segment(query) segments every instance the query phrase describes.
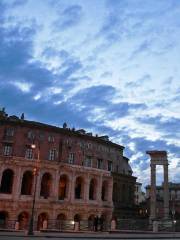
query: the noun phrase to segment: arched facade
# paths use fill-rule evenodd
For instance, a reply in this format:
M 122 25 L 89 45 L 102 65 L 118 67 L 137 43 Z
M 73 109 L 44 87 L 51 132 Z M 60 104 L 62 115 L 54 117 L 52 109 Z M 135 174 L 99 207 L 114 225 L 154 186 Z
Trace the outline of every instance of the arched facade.
M 124 147 L 114 143 L 103 137 L 94 136 L 83 131 L 68 129 L 65 124 L 63 129 L 58 127 L 51 126 L 44 124 L 16 118 L 11 121 L 11 118 L 5 116 L 0 130 L 0 211 L 8 212 L 8 219 L 15 221 L 19 221 L 24 224 L 25 219 L 30 219 L 33 198 L 35 192 L 35 208 L 34 220 L 37 224 L 39 229 L 42 228 L 43 218 L 49 222 L 53 220 L 55 225 L 58 214 L 64 214 L 67 220 L 73 221 L 77 213 L 83 221 L 88 219 L 90 215 L 100 216 L 105 212 L 108 219 L 111 219 L 113 208 L 112 196 L 113 182 L 112 171 L 119 171 L 116 165 L 120 168 L 119 163 L 123 161 L 123 151 Z M 3 155 L 4 146 L 11 144 L 11 155 Z M 13 129 L 11 137 L 6 138 L 7 128 Z M 53 149 L 57 150 L 52 153 L 49 159 L 49 152 Z M 35 176 L 33 171 L 35 167 L 37 171 Z M 32 149 L 32 142 L 37 148 Z M 5 215 L 1 214 L 2 220 Z M 28 159 L 27 156 L 27 148 L 28 150 Z M 48 227 L 52 225 L 48 223 Z M 36 192 L 34 191 L 36 185 Z

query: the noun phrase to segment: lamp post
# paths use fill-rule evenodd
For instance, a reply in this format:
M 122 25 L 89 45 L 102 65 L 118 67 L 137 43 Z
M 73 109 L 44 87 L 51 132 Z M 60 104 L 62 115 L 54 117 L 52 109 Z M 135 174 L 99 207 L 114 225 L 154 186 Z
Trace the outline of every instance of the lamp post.
M 33 170 L 33 174 L 35 178 L 35 182 L 33 196 L 32 208 L 31 213 L 30 223 L 29 224 L 28 235 L 34 235 L 34 231 L 33 227 L 34 223 L 34 214 L 35 206 L 36 196 L 37 184 L 38 168 L 38 164 Z M 40 155 L 39 146 L 38 148 L 37 163 L 39 163 L 39 153 Z M 36 145 L 34 144 L 32 144 L 31 147 L 32 149 L 36 149 Z

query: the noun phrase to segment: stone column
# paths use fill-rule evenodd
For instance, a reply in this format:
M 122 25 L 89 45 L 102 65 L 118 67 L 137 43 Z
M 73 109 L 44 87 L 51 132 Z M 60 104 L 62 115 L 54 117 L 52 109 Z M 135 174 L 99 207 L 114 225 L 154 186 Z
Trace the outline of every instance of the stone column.
M 113 183 L 112 178 L 110 181 L 109 179 L 108 188 L 108 200 L 112 205 L 112 201 L 113 187 Z
M 151 184 L 150 199 L 150 220 L 152 220 L 156 218 L 156 165 L 151 163 Z
M 60 171 L 56 170 L 53 180 L 53 189 L 54 187 L 53 192 L 53 197 L 56 202 L 58 200 L 59 188 L 59 181 L 60 177 L 59 172 Z
M 19 198 L 21 189 L 21 167 L 17 167 L 15 171 L 13 172 L 15 172 L 13 180 L 13 192 L 12 190 L 13 199 L 17 200 Z M 22 173 L 23 175 L 23 170 Z
M 38 171 L 37 180 L 36 195 L 36 200 L 40 199 L 40 195 L 41 185 L 42 174 L 40 170 Z M 33 191 L 31 192 L 34 192 L 35 186 L 35 180 L 36 176 L 34 174 L 33 179 Z
M 73 170 L 72 175 L 70 179 L 70 189 L 69 187 L 70 191 L 69 190 L 70 198 L 70 202 L 72 202 L 73 204 L 75 197 L 75 188 L 74 190 L 75 186 L 75 182 L 76 178 L 75 176 L 75 172 Z
M 89 200 L 89 183 L 90 185 L 89 173 L 88 173 L 86 178 L 84 178 L 84 194 L 83 198 L 84 196 L 83 200 L 86 202 L 90 201 Z
M 97 200 L 100 205 L 102 200 L 102 198 L 101 200 L 102 188 L 102 174 L 99 178 L 97 189 Z
M 168 219 L 169 217 L 169 193 L 168 178 L 168 164 L 164 165 L 164 219 Z

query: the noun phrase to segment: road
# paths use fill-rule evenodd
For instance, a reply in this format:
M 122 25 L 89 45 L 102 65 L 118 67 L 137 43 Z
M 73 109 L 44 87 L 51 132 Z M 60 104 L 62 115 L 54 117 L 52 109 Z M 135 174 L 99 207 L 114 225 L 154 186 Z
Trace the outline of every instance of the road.
M 0 240 L 49 240 L 47 239 L 54 240 L 60 239 L 67 240 L 96 240 L 108 240 L 119 239 L 126 240 L 130 239 L 143 240 L 147 239 L 151 240 L 151 239 L 155 240 L 164 239 L 169 240 L 176 239 L 180 239 L 180 233 L 133 233 L 135 232 L 127 233 L 77 233 L 36 233 L 39 235 L 33 236 L 28 236 L 24 234 L 24 232 L 19 233 L 11 232 L 0 232 Z

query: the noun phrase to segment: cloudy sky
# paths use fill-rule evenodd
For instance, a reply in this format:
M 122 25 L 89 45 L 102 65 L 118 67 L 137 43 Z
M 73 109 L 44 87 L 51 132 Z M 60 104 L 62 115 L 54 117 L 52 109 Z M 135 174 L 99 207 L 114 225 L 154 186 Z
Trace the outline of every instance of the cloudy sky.
M 26 119 L 33 120 L 60 126 L 66 121 L 69 127 L 82 128 L 100 135 L 109 135 L 111 140 L 126 147 L 125 154 L 129 159 L 135 175 L 139 181 L 145 184 L 149 183 L 149 157 L 145 154 L 146 150 L 156 149 L 161 150 L 167 150 L 170 164 L 170 181 L 180 181 L 180 40 L 180 0 L 174 0 L 37 0 L 0 0 L 0 107 L 4 106 L 10 115 L 19 115 L 24 111 Z M 158 168 L 158 183 L 162 178 L 162 168 Z

